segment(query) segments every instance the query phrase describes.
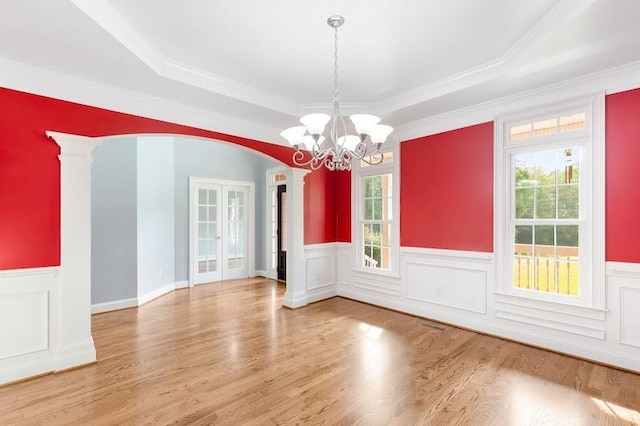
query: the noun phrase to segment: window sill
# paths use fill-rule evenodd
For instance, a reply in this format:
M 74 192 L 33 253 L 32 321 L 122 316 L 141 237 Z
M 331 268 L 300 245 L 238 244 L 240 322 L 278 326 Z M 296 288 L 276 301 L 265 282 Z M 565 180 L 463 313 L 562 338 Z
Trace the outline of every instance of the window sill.
M 361 274 L 361 275 L 380 276 L 387 277 L 399 280 L 401 278 L 399 274 L 392 270 L 386 270 L 370 268 L 354 267 L 350 270 L 354 273 Z
M 584 318 L 604 321 L 608 310 L 604 308 L 581 305 L 582 304 L 569 303 L 559 300 L 554 301 L 550 300 L 542 300 L 538 298 L 499 292 L 494 292 L 496 304 L 504 304 L 529 308 L 539 311 L 542 315 L 546 312 L 559 313 Z

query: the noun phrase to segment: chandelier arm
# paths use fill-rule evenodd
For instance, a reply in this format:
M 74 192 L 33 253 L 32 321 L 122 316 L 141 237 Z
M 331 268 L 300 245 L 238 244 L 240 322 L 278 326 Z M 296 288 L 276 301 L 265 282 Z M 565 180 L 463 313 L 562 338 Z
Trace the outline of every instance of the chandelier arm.
M 384 159 L 384 155 L 379 149 L 379 144 L 371 155 L 367 157 L 363 156 L 360 161 L 362 161 L 369 165 L 378 165 L 382 163 Z M 368 158 L 372 159 L 370 160 L 366 159 Z M 366 150 L 365 153 L 366 155 Z

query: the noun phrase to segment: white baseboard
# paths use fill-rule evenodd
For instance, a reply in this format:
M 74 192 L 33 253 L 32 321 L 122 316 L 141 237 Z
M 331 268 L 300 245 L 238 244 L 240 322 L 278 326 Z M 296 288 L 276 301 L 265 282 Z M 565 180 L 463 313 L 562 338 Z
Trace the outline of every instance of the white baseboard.
M 189 288 L 189 284 L 188 280 L 183 280 L 185 281 L 178 281 L 174 283 L 174 288 L 177 289 Z
M 92 338 L 90 338 L 86 341 L 75 344 L 66 346 L 59 349 L 56 355 L 55 366 L 55 370 L 58 371 L 64 370 L 92 363 L 97 361 L 95 346 Z
M 593 345 L 589 346 L 567 340 L 558 339 L 542 332 L 534 333 L 520 329 L 516 325 L 510 326 L 486 319 L 477 314 L 468 315 L 463 312 L 447 312 L 443 310 L 431 309 L 426 304 L 397 297 L 391 297 L 348 286 L 339 286 L 338 296 L 350 299 L 441 322 L 479 332 L 570 355 L 628 369 L 633 371 L 640 372 L 640 359 L 627 353 Z
M 131 298 L 129 299 L 125 299 L 102 303 L 94 304 L 91 307 L 91 313 L 96 314 L 118 310 L 130 308 L 138 306 L 138 298 Z
M 5 385 L 10 383 L 24 380 L 28 378 L 37 376 L 53 372 L 55 369 L 55 362 L 51 359 L 37 359 L 24 362 L 17 362 L 9 367 L 0 369 L 0 385 Z
M 307 291 L 306 302 L 308 303 L 312 303 L 338 296 L 338 292 L 336 286 L 334 285 L 325 288 L 321 288 Z
M 255 270 L 253 274 L 254 277 L 257 277 L 268 278 L 268 275 L 266 271 L 264 270 Z
M 138 297 L 138 306 L 141 306 L 149 302 L 158 298 L 175 290 L 175 283 L 170 283 L 160 288 Z

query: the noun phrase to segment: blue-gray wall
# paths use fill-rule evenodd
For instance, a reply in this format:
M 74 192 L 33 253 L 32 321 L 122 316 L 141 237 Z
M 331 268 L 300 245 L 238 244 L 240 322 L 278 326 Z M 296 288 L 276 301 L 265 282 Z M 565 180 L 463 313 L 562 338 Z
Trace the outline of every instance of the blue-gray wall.
M 189 223 L 189 176 L 251 182 L 255 183 L 255 270 L 265 270 L 265 188 L 266 170 L 279 165 L 276 161 L 232 144 L 180 137 L 160 137 L 146 138 L 124 137 L 120 139 L 109 139 L 94 151 L 92 170 L 92 304 L 106 303 L 143 296 L 169 284 L 188 280 Z
M 176 281 L 174 277 L 175 254 L 174 233 L 174 137 L 140 137 L 137 141 L 137 221 L 138 297 L 142 298 Z
M 137 147 L 134 139 L 129 138 L 107 140 L 93 152 L 92 177 L 92 303 L 95 304 L 137 297 Z
M 188 281 L 189 221 L 189 176 L 251 182 L 255 182 L 255 270 L 265 270 L 265 243 L 264 239 L 265 229 L 265 189 L 266 170 L 281 164 L 276 161 L 235 145 L 224 143 L 214 143 L 210 141 L 177 137 L 175 143 L 175 248 L 175 271 L 176 281 Z

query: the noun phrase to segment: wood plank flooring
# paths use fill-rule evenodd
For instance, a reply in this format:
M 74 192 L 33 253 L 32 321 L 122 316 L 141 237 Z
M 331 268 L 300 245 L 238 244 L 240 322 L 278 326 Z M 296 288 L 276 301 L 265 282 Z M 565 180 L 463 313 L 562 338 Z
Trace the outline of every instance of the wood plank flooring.
M 562 355 L 447 326 L 446 333 L 434 328 L 430 321 L 336 297 L 293 311 L 281 307 L 284 287 L 270 280 L 253 279 L 205 285 L 177 291 L 141 307 L 93 316 L 93 332 L 99 360 L 97 364 L 0 388 L 0 425 L 17 424 L 68 425 L 209 424 L 232 425 L 306 424 L 379 425 L 529 425 L 546 424 L 565 425 L 640 424 L 640 376 Z

